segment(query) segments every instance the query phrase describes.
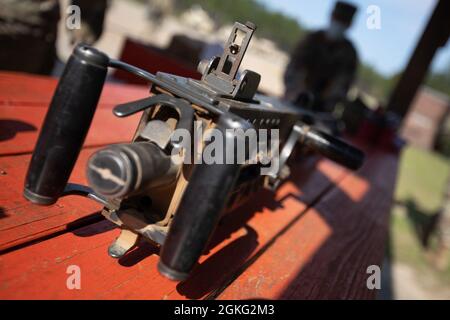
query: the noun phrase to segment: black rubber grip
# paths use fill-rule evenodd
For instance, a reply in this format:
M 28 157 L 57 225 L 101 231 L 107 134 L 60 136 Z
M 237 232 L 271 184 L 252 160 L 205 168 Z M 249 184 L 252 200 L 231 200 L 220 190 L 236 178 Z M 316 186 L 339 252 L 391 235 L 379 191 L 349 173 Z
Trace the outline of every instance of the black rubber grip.
M 93 118 L 102 89 L 105 81 L 109 59 L 106 55 L 93 48 L 83 45 L 79 45 L 74 50 L 59 81 L 41 130 L 27 173 L 24 192 L 24 196 L 32 202 L 43 205 L 49 205 L 55 202 L 62 194 L 72 171 Z
M 209 164 L 203 163 L 195 166 L 186 190 L 180 202 L 161 252 L 161 256 L 158 268 L 163 275 L 173 280 L 185 280 L 203 252 L 220 218 L 222 211 L 233 188 L 241 168 L 238 163 L 230 164 Z M 234 144 L 228 141 L 240 138 L 226 134 L 226 129 L 239 128 L 246 129 L 249 124 L 242 119 L 234 120 L 225 114 L 221 116 L 216 128 L 222 131 L 224 137 L 225 155 L 229 152 L 234 153 Z

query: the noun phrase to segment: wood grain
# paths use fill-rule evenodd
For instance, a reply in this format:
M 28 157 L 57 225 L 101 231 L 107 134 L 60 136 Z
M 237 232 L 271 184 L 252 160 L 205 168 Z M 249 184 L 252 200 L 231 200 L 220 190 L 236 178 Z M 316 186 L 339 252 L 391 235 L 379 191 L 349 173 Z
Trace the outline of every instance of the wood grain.
M 359 173 L 346 176 L 338 186 L 325 195 L 283 234 L 279 236 L 276 242 L 266 250 L 256 262 L 246 268 L 220 295 L 219 299 L 250 299 L 254 298 L 285 299 L 371 299 L 375 298 L 377 291 L 368 289 L 366 283 L 368 276 L 367 267 L 371 265 L 381 266 L 384 255 L 384 248 L 388 228 L 390 207 L 394 190 L 397 168 L 395 155 L 377 152 L 371 152 L 364 167 Z
M 29 153 L 33 151 L 38 135 L 57 83 L 57 79 L 31 75 L 0 72 L 0 156 Z M 147 86 L 122 85 L 106 83 L 92 124 L 85 142 L 85 146 L 95 146 L 128 141 L 132 138 L 139 120 L 139 114 L 124 118 L 117 118 L 112 113 L 112 109 L 115 105 L 148 96 L 148 90 Z
M 384 250 L 390 201 L 394 189 L 398 156 L 371 149 L 366 166 L 355 175 L 328 161 L 310 157 L 298 162 L 293 168 L 293 174 L 276 193 L 258 192 L 244 205 L 223 218 L 207 250 L 189 279 L 182 283 L 174 283 L 160 276 L 156 270 L 159 249 L 147 243 L 142 243 L 118 262 L 107 255 L 107 248 L 120 231 L 110 223 L 101 219 L 97 213 L 101 206 L 91 201 L 77 197 L 68 197 L 49 207 L 41 207 L 30 204 L 22 196 L 23 181 L 34 144 L 57 80 L 24 74 L 0 73 L 0 299 L 146 299 L 261 298 L 273 299 L 280 298 L 373 298 L 374 294 L 365 288 L 366 265 L 380 263 Z M 102 145 L 130 140 L 139 117 L 119 120 L 112 116 L 111 108 L 118 103 L 138 99 L 147 94 L 147 87 L 106 84 L 93 124 L 71 178 L 72 182 L 85 183 L 84 170 L 88 156 Z M 81 267 L 81 290 L 69 290 L 66 285 L 67 269 L 71 264 Z
M 337 166 L 327 161 L 314 162 L 312 158 L 298 173 L 304 177 L 298 183 L 286 182 L 274 197 L 266 193 L 256 194 L 254 199 L 225 217 L 212 240 L 208 254 L 202 257 L 200 263 L 189 280 L 181 284 L 174 283 L 160 276 L 156 269 L 158 258 L 154 247 L 147 245 L 138 248 L 119 262 L 109 257 L 106 252 L 111 241 L 118 235 L 118 231 L 108 222 L 104 221 L 71 231 L 47 240 L 0 255 L 0 298 L 5 299 L 25 298 L 30 299 L 64 299 L 68 298 L 87 299 L 95 298 L 104 299 L 120 298 L 149 299 L 179 299 L 183 298 L 200 299 L 227 283 L 229 278 L 250 259 L 293 219 L 307 208 L 306 200 L 312 202 L 322 192 L 345 176 L 345 171 Z M 69 265 L 78 265 L 82 271 L 82 290 L 67 290 L 65 282 L 67 278 L 66 269 Z M 317 165 L 320 170 L 313 170 Z

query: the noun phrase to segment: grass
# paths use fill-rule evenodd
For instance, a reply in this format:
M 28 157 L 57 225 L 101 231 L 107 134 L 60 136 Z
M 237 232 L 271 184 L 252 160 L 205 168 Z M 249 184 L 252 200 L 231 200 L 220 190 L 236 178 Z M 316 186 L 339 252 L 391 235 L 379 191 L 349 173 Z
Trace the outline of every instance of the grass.
M 446 158 L 435 153 L 430 152 L 410 147 L 406 147 L 402 153 L 399 168 L 395 198 L 396 204 L 392 209 L 391 234 L 391 250 L 394 262 L 405 263 L 414 268 L 420 276 L 418 280 L 430 282 L 443 287 L 450 287 L 450 267 L 445 270 L 437 270 L 430 262 L 429 255 L 433 248 L 433 236 L 430 237 L 430 245 L 426 249 L 421 241 L 421 231 L 438 211 L 443 204 L 444 194 L 450 172 L 450 161 Z
M 449 160 L 444 157 L 434 153 L 410 147 L 406 147 L 403 152 L 401 158 L 395 198 L 398 201 L 404 202 L 412 199 L 425 211 L 435 211 L 441 208 L 444 193 L 450 171 Z

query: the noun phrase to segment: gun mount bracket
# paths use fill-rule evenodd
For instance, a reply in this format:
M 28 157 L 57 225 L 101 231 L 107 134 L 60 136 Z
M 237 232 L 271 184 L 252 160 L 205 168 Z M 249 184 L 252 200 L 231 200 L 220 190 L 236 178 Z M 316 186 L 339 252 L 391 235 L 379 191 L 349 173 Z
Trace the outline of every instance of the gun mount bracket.
M 108 249 L 108 254 L 113 258 L 117 259 L 122 257 L 133 247 L 134 247 L 139 239 L 139 235 L 127 229 L 122 229 L 120 234 L 118 238 L 112 242 Z

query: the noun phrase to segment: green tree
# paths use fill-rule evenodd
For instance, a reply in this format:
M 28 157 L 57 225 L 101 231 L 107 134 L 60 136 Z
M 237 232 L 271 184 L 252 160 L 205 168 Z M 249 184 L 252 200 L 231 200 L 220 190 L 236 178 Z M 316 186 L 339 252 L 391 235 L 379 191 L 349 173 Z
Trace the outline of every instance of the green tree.
M 450 60 L 447 66 L 445 69 L 439 72 L 431 72 L 427 77 L 425 83 L 429 86 L 449 96 L 450 96 Z
M 270 39 L 281 49 L 285 51 L 290 52 L 301 38 L 306 34 L 307 30 L 294 18 L 279 12 L 272 11 L 257 0 L 180 0 L 176 2 L 179 14 L 193 5 L 199 5 L 213 17 L 218 26 L 236 21 L 244 22 L 250 21 L 254 23 L 258 26 L 257 36 Z M 391 91 L 398 80 L 399 74 L 389 77 L 384 76 L 371 66 L 360 62 L 357 79 L 357 86 L 363 91 L 372 95 L 385 104 L 388 100 Z M 450 95 L 450 61 L 448 68 L 442 72 L 438 73 L 432 73 L 427 77 L 426 84 L 437 90 Z
M 222 0 L 186 0 L 177 2 L 178 11 L 182 12 L 195 4 L 199 5 L 210 14 L 219 25 L 236 21 L 244 22 L 249 21 L 255 23 L 258 27 L 258 36 L 267 38 L 273 40 L 281 49 L 289 51 L 293 48 L 297 41 L 305 34 L 305 30 L 300 25 L 297 20 L 282 13 L 270 11 L 265 5 L 255 0 L 224 1 Z

